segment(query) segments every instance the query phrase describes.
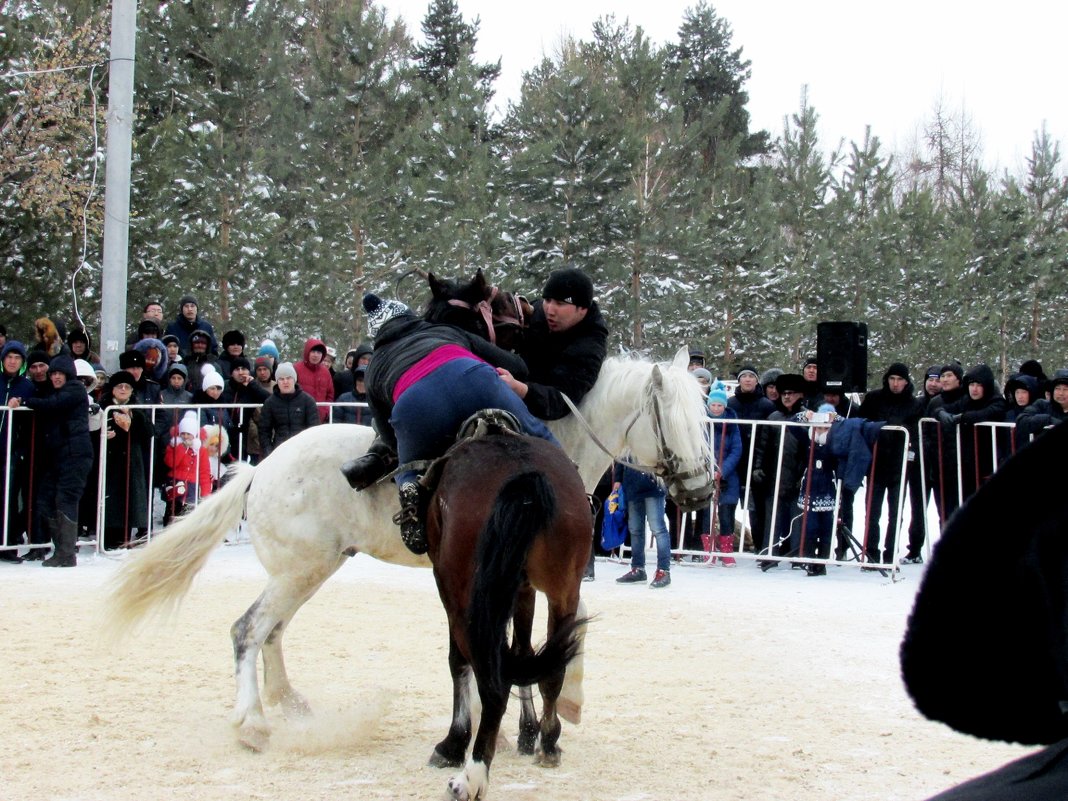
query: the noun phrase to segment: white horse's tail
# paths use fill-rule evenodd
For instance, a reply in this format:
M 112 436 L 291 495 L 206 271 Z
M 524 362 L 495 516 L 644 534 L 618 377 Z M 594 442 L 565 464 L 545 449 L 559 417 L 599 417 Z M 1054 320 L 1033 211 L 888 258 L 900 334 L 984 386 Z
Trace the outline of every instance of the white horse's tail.
M 253 480 L 255 467 L 243 462 L 237 462 L 228 470 L 228 479 L 221 489 L 199 503 L 193 511 L 179 517 L 121 567 L 112 583 L 105 607 L 105 626 L 115 639 L 120 639 L 135 630 L 144 618 L 154 613 L 163 617 L 173 612 L 188 591 L 195 576 L 204 566 L 212 552 L 229 532 L 235 529 L 243 516 L 245 495 Z

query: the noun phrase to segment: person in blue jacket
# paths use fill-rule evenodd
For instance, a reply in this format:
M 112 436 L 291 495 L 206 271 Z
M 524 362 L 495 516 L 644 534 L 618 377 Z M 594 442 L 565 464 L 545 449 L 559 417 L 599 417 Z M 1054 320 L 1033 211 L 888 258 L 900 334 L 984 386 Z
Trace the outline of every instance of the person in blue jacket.
M 670 585 L 671 544 L 666 522 L 665 504 L 666 489 L 662 481 L 655 476 L 629 467 L 624 463 L 616 464 L 613 476 L 613 489 L 618 489 L 622 485 L 626 499 L 627 519 L 631 548 L 631 569 L 615 581 L 625 584 L 644 582 L 647 577 L 645 569 L 645 531 L 647 523 L 654 536 L 657 552 L 657 569 L 649 588 L 662 588 Z
M 740 482 L 737 470 L 743 451 L 742 439 L 739 425 L 720 422 L 712 427 L 713 460 L 718 490 L 714 498 L 717 526 L 715 532 L 708 518 L 709 509 L 701 510 L 699 514 L 699 524 L 703 543 L 705 551 L 711 550 L 711 538 L 715 536 L 716 551 L 723 555 L 734 552 L 734 525 L 736 509 L 740 498 Z M 722 385 L 716 385 L 709 394 L 707 406 L 709 416 L 718 421 L 737 420 L 737 414 L 728 407 L 728 396 Z M 736 563 L 732 556 L 720 556 L 719 563 L 725 567 L 733 567 Z M 716 556 L 709 560 L 715 562 Z

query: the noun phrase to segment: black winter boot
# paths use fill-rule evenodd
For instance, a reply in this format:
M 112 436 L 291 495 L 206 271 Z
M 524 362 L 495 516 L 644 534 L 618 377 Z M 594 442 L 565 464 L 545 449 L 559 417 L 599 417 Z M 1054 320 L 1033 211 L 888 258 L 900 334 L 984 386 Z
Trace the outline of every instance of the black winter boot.
M 55 547 L 53 556 L 43 561 L 41 566 L 52 567 L 74 567 L 77 563 L 77 522 L 67 517 L 63 513 L 59 513 L 51 522 Z
M 399 525 L 402 540 L 408 549 L 418 555 L 424 554 L 428 551 L 424 515 L 424 492 L 420 484 L 415 481 L 408 481 L 399 486 L 399 496 L 402 510 L 393 518 L 393 522 Z
M 352 488 L 358 490 L 366 489 L 392 470 L 397 467 L 397 456 L 390 447 L 380 440 L 376 439 L 369 448 L 366 454 L 346 462 L 341 466 L 341 471 Z

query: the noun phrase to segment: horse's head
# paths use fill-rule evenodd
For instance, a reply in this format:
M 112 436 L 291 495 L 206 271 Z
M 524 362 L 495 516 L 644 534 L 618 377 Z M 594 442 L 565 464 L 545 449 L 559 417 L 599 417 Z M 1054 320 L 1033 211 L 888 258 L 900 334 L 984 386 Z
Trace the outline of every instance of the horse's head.
M 430 272 L 428 279 L 432 295 L 424 313 L 424 319 L 430 322 L 450 324 L 479 335 L 506 350 L 515 350 L 521 342 L 522 334 L 532 310 L 529 303 L 522 297 L 488 284 L 480 268 L 471 280 L 465 283 L 455 279 L 439 279 Z
M 654 365 L 642 391 L 641 408 L 626 436 L 626 443 L 635 462 L 648 467 L 665 481 L 670 498 L 684 511 L 694 510 L 704 505 L 712 495 L 711 451 L 708 439 L 707 422 L 700 386 L 687 371 L 688 352 L 683 348 L 669 366 Z

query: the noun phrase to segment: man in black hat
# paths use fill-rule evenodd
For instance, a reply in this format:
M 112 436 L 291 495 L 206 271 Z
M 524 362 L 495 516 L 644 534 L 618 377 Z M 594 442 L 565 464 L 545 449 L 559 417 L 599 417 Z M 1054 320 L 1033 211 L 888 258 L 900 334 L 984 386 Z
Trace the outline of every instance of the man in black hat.
M 899 517 L 903 467 L 906 475 L 905 488 L 911 502 L 911 519 L 908 554 L 902 561 L 908 563 L 922 563 L 921 549 L 924 541 L 924 512 L 917 453 L 918 425 L 924 411 L 923 402 L 914 396 L 914 389 L 907 366 L 902 363 L 893 363 L 884 374 L 881 388 L 867 393 L 860 407 L 859 416 L 867 420 L 905 428 L 908 433 L 908 449 L 905 448 L 905 436 L 901 431 L 883 429 L 879 435 L 869 494 L 864 540 L 867 561 L 871 563 L 893 563 Z M 888 521 L 883 548 L 880 553 L 880 520 L 885 497 L 889 507 Z
M 554 420 L 567 416 L 571 410 L 561 396 L 565 395 L 577 406 L 595 383 L 607 351 L 608 329 L 595 300 L 592 282 L 586 274 L 577 268 L 565 268 L 551 273 L 542 293 L 542 299 L 535 302 L 531 321 L 520 353 L 529 370 L 529 379 L 525 382 L 517 380 L 507 370 L 497 370 L 506 384 L 522 398 L 530 412 L 542 420 Z

